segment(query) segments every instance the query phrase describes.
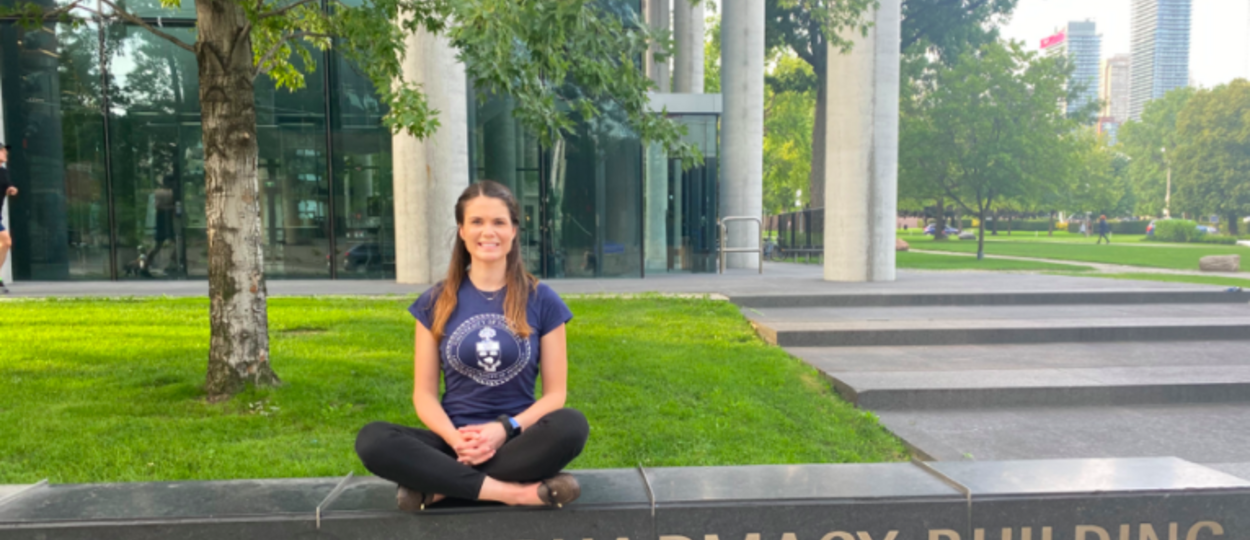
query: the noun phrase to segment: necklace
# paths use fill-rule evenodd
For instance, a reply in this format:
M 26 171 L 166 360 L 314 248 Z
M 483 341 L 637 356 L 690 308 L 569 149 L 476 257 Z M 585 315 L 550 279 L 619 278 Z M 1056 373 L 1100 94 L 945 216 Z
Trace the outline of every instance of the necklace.
M 501 292 L 505 290 L 506 286 L 497 290 L 492 292 L 489 296 L 484 292 L 471 283 L 472 287 L 488 302 L 492 302 L 498 297 Z

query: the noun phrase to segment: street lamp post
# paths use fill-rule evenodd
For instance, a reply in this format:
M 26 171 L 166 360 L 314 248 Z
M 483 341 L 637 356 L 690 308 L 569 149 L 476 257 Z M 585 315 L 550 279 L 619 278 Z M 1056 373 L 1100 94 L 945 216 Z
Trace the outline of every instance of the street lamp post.
M 1170 218 L 1170 203 L 1171 181 L 1171 176 L 1170 161 L 1167 160 L 1166 155 L 1166 147 L 1161 147 L 1161 151 L 1163 155 L 1163 159 L 1166 169 L 1166 181 L 1165 202 L 1165 206 L 1163 213 L 1165 218 Z

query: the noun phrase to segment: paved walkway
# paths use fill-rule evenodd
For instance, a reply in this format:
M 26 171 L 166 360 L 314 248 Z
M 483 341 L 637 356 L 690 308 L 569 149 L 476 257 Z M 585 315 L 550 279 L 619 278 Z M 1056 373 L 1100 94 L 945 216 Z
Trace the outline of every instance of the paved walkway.
M 651 275 L 643 279 L 556 279 L 544 281 L 561 294 L 636 294 L 641 293 L 742 295 L 747 294 L 901 294 L 923 292 L 959 293 L 966 292 L 1005 292 L 1211 289 L 1215 286 L 1015 273 L 970 271 L 966 272 L 906 270 L 899 271 L 897 282 L 849 283 L 823 281 L 821 265 L 768 262 L 763 275 L 747 270 L 732 270 L 725 274 L 671 274 Z M 10 284 L 11 297 L 100 297 L 153 296 L 190 297 L 207 295 L 207 282 L 198 280 L 130 280 L 126 281 L 22 282 Z M 423 284 L 408 285 L 386 280 L 271 280 L 266 283 L 271 296 L 362 295 L 415 295 L 429 287 Z
M 1235 278 L 1250 279 L 1250 272 L 1206 272 L 1195 270 L 1183 270 L 1136 266 L 1040 258 L 985 254 L 984 258 L 1035 262 L 1090 267 L 1101 273 L 1112 273 L 1116 274 L 1131 273 L 1208 276 L 1231 277 Z M 968 257 L 975 257 L 975 253 L 964 253 L 928 250 L 910 249 L 910 252 L 934 255 L 942 255 Z

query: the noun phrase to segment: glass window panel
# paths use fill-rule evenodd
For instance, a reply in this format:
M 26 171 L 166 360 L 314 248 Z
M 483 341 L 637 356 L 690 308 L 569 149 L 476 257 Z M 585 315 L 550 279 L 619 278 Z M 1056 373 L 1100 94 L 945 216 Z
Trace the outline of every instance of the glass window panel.
M 13 146 L 9 163 L 10 177 L 22 193 L 8 203 L 14 248 L 11 253 L 15 279 L 66 280 L 109 278 L 109 235 L 105 180 L 101 80 L 98 59 L 100 35 L 95 25 L 88 24 L 73 28 L 67 25 L 50 25 L 31 31 L 6 23 L 0 25 L 0 72 L 4 72 L 3 83 L 5 142 Z
M 331 78 L 333 144 L 335 225 L 337 254 L 331 254 L 331 264 L 336 264 L 339 278 L 395 279 L 395 254 L 391 133 L 381 122 L 387 110 L 377 99 L 372 85 L 356 66 L 341 56 L 332 55 Z
M 125 279 L 207 277 L 207 240 L 204 201 L 204 177 L 197 67 L 194 55 L 140 28 L 118 25 L 109 30 L 119 37 L 108 65 L 112 84 L 109 126 L 114 209 L 117 225 L 119 278 Z M 186 28 L 166 28 L 169 33 L 183 40 L 194 40 L 193 32 Z
M 313 57 L 318 63 L 317 69 L 305 76 L 305 86 L 295 92 L 277 88 L 268 76 L 257 77 L 256 84 L 257 132 L 259 149 L 258 180 L 261 187 L 261 206 L 266 276 L 273 278 L 296 278 L 329 277 L 331 256 L 329 238 L 331 222 L 328 169 L 326 109 L 321 51 L 313 51 Z M 297 55 L 291 59 L 301 71 L 309 71 L 301 66 Z

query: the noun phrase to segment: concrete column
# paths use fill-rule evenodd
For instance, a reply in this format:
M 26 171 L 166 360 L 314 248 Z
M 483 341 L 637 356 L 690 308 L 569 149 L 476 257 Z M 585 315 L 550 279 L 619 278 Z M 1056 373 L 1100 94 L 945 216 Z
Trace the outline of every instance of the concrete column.
M 762 217 L 762 175 L 764 84 L 764 2 L 757 0 L 722 0 L 722 87 L 724 110 L 721 125 L 722 151 L 720 199 L 720 217 L 739 216 Z M 759 240 L 756 224 L 748 222 L 737 222 L 729 225 L 728 246 L 733 247 L 757 247 Z M 758 253 L 728 254 L 728 268 L 758 268 Z
M 670 30 L 670 0 L 648 0 L 647 13 L 648 24 L 655 30 Z M 670 74 L 668 62 L 655 62 L 653 56 L 649 54 L 647 59 L 648 63 L 648 75 L 658 86 L 658 92 L 665 93 L 670 92 Z M 651 52 L 658 52 L 658 47 L 652 47 Z
M 692 6 L 689 0 L 673 0 L 673 21 L 676 50 L 672 79 L 674 93 L 691 93 L 700 94 L 704 92 L 704 42 L 705 30 L 704 11 L 702 3 Z
M 874 24 L 866 37 L 853 32 L 846 35 L 855 42 L 852 51 L 846 55 L 832 48 L 828 51 L 827 83 L 828 101 L 827 116 L 824 248 L 824 278 L 830 281 L 891 281 L 895 279 L 895 245 L 897 201 L 900 35 L 900 0 L 881 0 L 879 8 L 872 16 Z
M 423 34 L 423 46 L 427 67 L 423 84 L 431 109 L 439 111 L 440 128 L 424 142 L 426 157 L 427 210 L 428 218 L 430 282 L 435 282 L 445 277 L 450 261 L 451 250 L 456 235 L 455 204 L 472 177 L 469 167 L 468 114 L 469 101 L 465 66 L 456 59 L 456 51 L 445 37 Z
M 423 284 L 436 282 L 445 275 L 449 261 L 451 241 L 455 233 L 454 206 L 459 195 L 468 184 L 467 96 L 464 66 L 455 60 L 455 52 L 444 38 L 423 32 L 406 38 L 407 53 L 402 67 L 404 80 L 421 84 L 431 108 L 438 111 L 441 126 L 427 140 L 421 141 L 402 133 L 393 137 L 394 200 L 397 279 L 399 283 Z

